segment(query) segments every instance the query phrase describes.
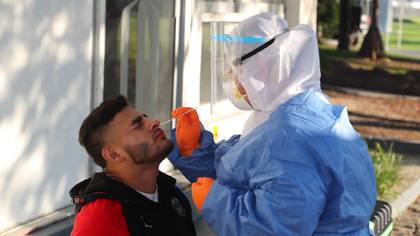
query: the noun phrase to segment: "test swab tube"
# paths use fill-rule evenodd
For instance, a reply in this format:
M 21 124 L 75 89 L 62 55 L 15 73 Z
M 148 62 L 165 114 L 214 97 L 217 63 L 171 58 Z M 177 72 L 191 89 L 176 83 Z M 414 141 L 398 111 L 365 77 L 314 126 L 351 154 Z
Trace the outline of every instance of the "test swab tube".
M 174 119 L 176 119 L 183 116 L 188 113 L 192 111 L 196 110 L 196 108 L 192 108 L 192 109 L 183 113 L 176 117 L 174 117 L 160 123 L 160 127 L 161 126 L 165 125 L 169 123 Z
M 171 122 L 172 120 L 173 119 L 175 118 L 169 118 L 171 119 L 169 119 L 165 121 L 160 123 L 160 127 L 161 126 L 165 125 Z

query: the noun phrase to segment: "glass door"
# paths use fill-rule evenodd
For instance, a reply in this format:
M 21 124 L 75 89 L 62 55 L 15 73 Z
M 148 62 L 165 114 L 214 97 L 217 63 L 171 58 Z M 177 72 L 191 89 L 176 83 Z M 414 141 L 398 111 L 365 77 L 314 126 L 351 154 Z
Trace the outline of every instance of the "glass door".
M 163 121 L 169 120 L 173 102 L 174 68 L 175 34 L 175 1 L 159 0 L 152 0 L 118 1 L 108 0 L 106 7 L 105 71 L 104 76 L 104 99 L 121 94 L 127 97 L 130 103 L 138 110 L 153 118 Z M 171 126 L 169 122 L 163 129 L 168 136 Z M 161 165 L 161 169 L 166 170 L 171 167 L 168 162 Z

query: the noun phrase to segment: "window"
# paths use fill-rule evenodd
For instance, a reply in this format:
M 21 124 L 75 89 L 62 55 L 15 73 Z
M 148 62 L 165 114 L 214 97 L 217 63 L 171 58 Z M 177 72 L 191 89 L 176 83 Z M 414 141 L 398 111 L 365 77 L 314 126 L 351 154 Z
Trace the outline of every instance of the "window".
M 122 93 L 136 108 L 152 117 L 163 121 L 170 118 L 169 114 L 172 108 L 172 101 L 174 70 L 174 1 L 116 1 L 108 0 L 106 6 L 106 23 L 104 89 L 104 100 Z
M 148 1 L 131 1 L 123 0 L 119 1 L 110 0 L 106 2 L 105 64 L 104 75 L 104 100 L 119 94 L 125 95 L 130 103 L 138 110 L 153 118 L 163 121 L 169 119 L 172 108 L 173 100 L 175 33 L 175 25 L 174 16 L 175 1 L 160 0 Z M 169 122 L 163 129 L 168 136 L 171 127 Z
M 232 27 L 246 18 L 259 13 L 270 11 L 283 15 L 283 8 L 282 1 L 272 1 L 268 3 L 265 1 L 252 2 L 248 1 L 208 1 L 203 1 L 203 12 L 201 15 L 201 29 L 202 39 L 200 64 L 201 68 L 200 73 L 200 92 L 199 101 L 200 117 L 205 128 L 213 132 L 217 141 L 228 138 L 233 134 L 241 133 L 243 125 L 250 113 L 235 108 L 226 98 L 226 96 L 221 96 L 222 86 L 218 82 L 217 93 L 213 94 L 213 100 L 212 102 L 210 61 L 211 59 L 211 21 L 225 22 L 225 26 Z

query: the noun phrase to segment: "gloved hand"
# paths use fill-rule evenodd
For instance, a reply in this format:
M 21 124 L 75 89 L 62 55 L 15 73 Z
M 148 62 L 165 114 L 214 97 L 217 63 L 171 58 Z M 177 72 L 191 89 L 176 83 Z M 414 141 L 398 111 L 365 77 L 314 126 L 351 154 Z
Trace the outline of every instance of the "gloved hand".
M 200 146 L 200 138 L 201 128 L 199 118 L 197 113 L 195 110 L 191 111 L 194 108 L 183 107 L 179 107 L 172 111 L 172 117 L 175 118 L 178 116 L 180 116 L 176 121 L 176 142 L 182 156 L 189 156 L 192 154 L 193 150 Z
M 199 177 L 196 182 L 192 183 L 192 197 L 193 201 L 197 208 L 201 211 L 202 206 L 209 192 L 214 181 L 214 179 L 207 177 Z

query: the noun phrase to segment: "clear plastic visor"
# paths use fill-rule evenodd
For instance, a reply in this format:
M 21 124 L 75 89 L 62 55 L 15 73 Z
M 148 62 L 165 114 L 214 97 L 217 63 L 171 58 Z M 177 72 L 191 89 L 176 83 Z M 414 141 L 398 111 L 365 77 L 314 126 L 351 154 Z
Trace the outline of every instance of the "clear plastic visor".
M 240 59 L 244 51 L 249 48 L 256 48 L 265 43 L 265 38 L 249 36 L 240 36 L 234 29 L 237 24 L 233 23 L 217 22 L 210 22 L 211 30 L 210 34 L 211 38 L 211 97 L 212 111 L 217 108 L 217 104 L 225 100 L 229 97 L 239 99 L 245 95 L 245 89 L 240 85 L 241 73 L 241 63 Z

